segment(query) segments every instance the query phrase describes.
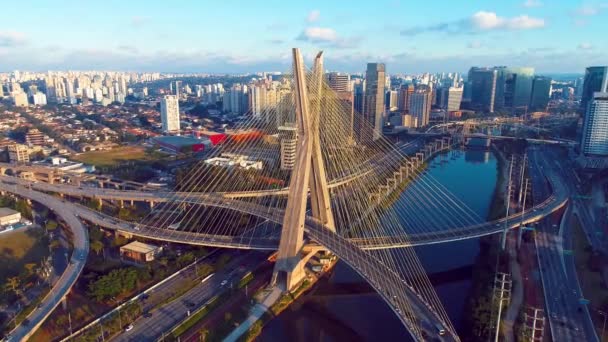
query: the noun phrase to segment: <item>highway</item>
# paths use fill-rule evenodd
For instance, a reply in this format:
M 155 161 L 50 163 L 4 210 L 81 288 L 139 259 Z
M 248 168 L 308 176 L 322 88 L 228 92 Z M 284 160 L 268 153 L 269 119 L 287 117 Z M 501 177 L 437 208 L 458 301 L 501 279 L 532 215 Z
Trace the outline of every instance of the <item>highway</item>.
M 351 238 L 350 240 L 362 249 L 382 249 L 433 244 L 468 239 L 497 233 L 503 230 L 506 222 L 507 227 L 511 229 L 519 226 L 522 221 L 526 224 L 537 221 L 557 210 L 567 203 L 568 195 L 567 189 L 560 183 L 557 177 L 549 177 L 554 192 L 544 201 L 524 213 L 516 213 L 504 218 L 467 227 L 424 233 L 368 238 Z M 197 194 L 195 199 L 190 196 L 179 199 L 180 194 L 172 195 L 171 193 L 106 189 L 99 188 L 79 187 L 63 184 L 51 184 L 39 182 L 8 176 L 0 176 L 1 181 L 20 184 L 36 190 L 66 194 L 72 196 L 102 198 L 110 200 L 126 200 L 163 202 L 173 199 L 178 199 L 188 203 L 199 204 L 237 210 L 257 216 L 281 225 L 283 221 L 283 211 L 278 209 L 271 210 L 266 207 L 235 199 L 224 197 L 220 194 Z M 174 242 L 220 247 L 268 250 L 276 250 L 278 243 L 278 237 L 266 237 L 260 238 L 232 236 L 181 231 L 170 231 L 166 229 L 139 226 L 137 231 L 132 225 L 110 218 L 105 218 L 86 209 L 79 210 L 85 218 L 110 229 L 119 229 L 141 237 Z M 307 225 L 314 224 L 314 219 L 307 217 L 306 221 Z
M 326 247 L 352 267 L 356 271 L 369 281 L 396 314 L 409 329 L 416 329 L 411 331 L 414 336 L 420 337 L 420 330 L 432 335 L 436 333 L 435 322 L 441 322 L 448 332 L 444 340 L 458 340 L 457 336 L 432 308 L 396 273 L 388 267 L 374 258 L 370 258 L 365 252 L 355 246 L 347 240 L 330 231 L 316 221 L 311 219 L 306 222 L 307 231 L 312 239 Z M 30 190 L 18 185 L 2 185 L 21 193 L 34 195 L 42 201 L 46 201 L 52 208 L 57 207 L 66 208 L 79 217 L 108 228 L 117 229 L 134 233 L 142 233 L 146 228 L 141 228 L 137 230 L 133 224 L 119 221 L 80 205 L 69 203 L 53 197 Z M 191 243 L 199 234 L 195 233 L 177 232 L 164 229 L 156 229 L 156 233 L 165 235 L 154 235 L 156 239 L 172 241 L 171 238 L 175 239 L 175 234 L 183 233 L 181 242 Z M 256 213 L 254 204 L 248 204 L 239 209 L 249 212 Z M 274 211 L 270 219 L 276 221 L 282 217 L 282 213 Z M 230 207 L 234 200 L 222 199 L 222 206 Z M 174 314 L 168 312 L 169 317 Z
M 51 313 L 60 303 L 63 298 L 67 295 L 82 271 L 86 262 L 89 250 L 89 241 L 87 229 L 75 215 L 70 204 L 66 204 L 54 197 L 38 192 L 30 190 L 20 186 L 10 185 L 0 182 L 0 190 L 10 192 L 37 202 L 47 207 L 51 210 L 66 223 L 67 227 L 72 231 L 74 240 L 73 242 L 74 250 L 71 256 L 69 264 L 61 276 L 54 285 L 50 292 L 42 301 L 39 307 L 35 309 L 27 318 L 28 323 L 23 323 L 18 326 L 11 332 L 7 341 L 26 341 L 42 324 Z
M 537 224 L 536 241 L 539 266 L 545 301 L 545 307 L 553 340 L 558 341 L 562 339 L 568 341 L 598 341 L 597 337 L 586 307 L 580 305 L 579 300 L 582 296 L 574 263 L 573 256 L 564 255 L 564 249 L 571 249 L 572 235 L 568 219 L 572 208 L 568 206 L 560 222 L 559 216 L 548 217 Z M 549 184 L 545 180 L 546 175 L 559 174 L 561 184 L 568 183 L 561 170 L 545 157 L 546 151 L 531 149 L 529 154 L 531 175 L 533 187 L 533 198 L 535 202 L 546 198 L 550 192 Z M 555 161 L 555 157 L 550 159 Z
M 249 251 L 232 260 L 214 275 L 198 285 L 177 299 L 151 312 L 146 317 L 142 317 L 133 323 L 133 329 L 127 332 L 125 331 L 110 340 L 115 341 L 125 342 L 132 341 L 142 342 L 155 341 L 169 333 L 172 328 L 185 319 L 188 315 L 188 310 L 192 313 L 198 308 L 202 306 L 212 298 L 221 294 L 227 291 L 232 287 L 236 287 L 241 279 L 249 272 L 253 271 L 260 263 L 267 259 L 268 253 Z M 224 285 L 221 284 L 225 281 Z

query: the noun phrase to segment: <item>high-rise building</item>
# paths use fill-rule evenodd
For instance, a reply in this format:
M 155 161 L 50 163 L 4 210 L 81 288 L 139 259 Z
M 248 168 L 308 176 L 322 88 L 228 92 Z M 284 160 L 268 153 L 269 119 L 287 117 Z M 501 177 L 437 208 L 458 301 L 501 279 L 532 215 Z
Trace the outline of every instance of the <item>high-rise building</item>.
M 171 94 L 177 96 L 179 100 L 181 81 L 171 81 L 170 84 L 170 88 Z
M 165 95 L 161 101 L 161 118 L 162 128 L 163 132 L 170 133 L 179 133 L 180 129 L 180 124 L 179 103 L 177 95 Z
M 504 108 L 511 110 L 511 112 L 518 110 L 526 110 L 529 105 L 531 96 L 534 73 L 534 68 L 526 67 L 519 67 L 517 68 L 507 68 L 505 72 L 506 72 L 504 87 Z
M 66 95 L 67 96 L 69 101 L 70 101 L 73 99 L 75 99 L 74 84 L 73 80 L 69 78 L 65 78 L 64 80 Z
M 46 141 L 44 134 L 39 130 L 34 128 L 35 129 L 30 129 L 26 134 L 25 138 L 28 146 L 41 146 L 45 145 Z
M 497 66 L 492 68 L 492 69 L 496 70 L 496 83 L 495 92 L 494 107 L 495 111 L 500 111 L 505 110 L 505 87 L 507 76 L 509 72 L 507 66 Z
M 283 170 L 292 170 L 295 165 L 296 156 L 297 138 L 297 127 L 293 124 L 287 124 L 278 128 L 280 143 L 280 168 Z
M 355 111 L 361 114 L 363 113 L 364 90 L 364 85 L 362 81 L 353 85 L 353 101 L 354 102 L 353 106 Z
M 448 90 L 448 96 L 447 111 L 450 112 L 460 110 L 461 103 L 463 95 L 464 90 L 462 86 L 458 87 L 450 87 Z
M 243 114 L 247 110 L 248 106 L 247 86 L 239 84 L 234 84 L 230 89 L 225 92 L 223 100 L 223 110 L 229 112 L 237 114 Z
M 34 105 L 37 105 L 42 106 L 47 104 L 47 99 L 45 94 L 41 92 L 36 92 L 32 97 L 32 101 Z
M 535 76 L 533 82 L 532 87 L 532 91 L 530 101 L 530 111 L 546 111 L 547 107 L 549 101 L 551 89 L 551 78 L 542 76 Z
M 398 92 L 394 90 L 390 90 L 386 92 L 385 99 L 385 107 L 386 111 L 390 111 L 395 110 L 397 109 L 398 99 Z
M 428 125 L 432 103 L 432 98 L 431 100 L 432 92 L 430 86 L 420 85 L 415 90 L 411 95 L 409 112 L 417 121 L 418 127 L 423 127 Z
M 414 92 L 414 85 L 412 84 L 404 84 L 406 85 L 401 85 L 398 96 L 398 105 L 397 103 L 398 110 L 403 112 L 409 110 L 410 97 L 413 92 Z
M 27 107 L 29 103 L 28 100 L 27 94 L 23 92 L 15 92 L 17 93 L 13 93 L 13 102 L 16 107 Z
M 336 73 L 338 72 L 327 73 L 327 80 L 330 88 L 337 92 L 345 92 L 349 91 L 350 83 L 350 75 L 346 74 Z
M 7 147 L 9 155 L 9 159 L 11 163 L 26 163 L 30 161 L 29 156 L 29 149 L 26 145 L 18 144 L 14 144 Z
M 249 87 L 249 97 L 248 95 L 249 103 L 249 108 L 253 116 L 260 117 L 266 105 L 267 94 L 266 93 L 266 84 L 257 84 Z
M 586 155 L 601 156 L 608 156 L 608 92 L 606 92 L 606 84 L 604 83 L 603 88 L 603 92 L 598 92 L 594 93 L 593 99 L 588 102 L 584 123 L 581 141 L 581 152 Z
M 580 77 L 576 79 L 574 83 L 575 91 L 575 98 L 578 100 L 580 100 L 582 96 L 583 91 L 584 79 L 583 77 Z
M 1 80 L 0 82 L 0 98 L 1 100 L 4 96 L 3 86 Z
M 493 113 L 494 111 L 494 104 L 496 91 L 497 69 L 487 68 L 472 67 L 469 71 L 468 77 L 471 87 L 471 107 L 474 109 L 479 111 Z
M 384 111 L 385 87 L 386 80 L 385 69 L 385 65 L 382 63 L 368 63 L 366 72 L 364 101 L 363 102 L 363 122 L 364 122 L 358 130 L 361 138 L 368 136 L 370 132 L 363 132 L 371 128 L 374 140 L 380 138 L 382 131 Z
M 584 79 L 583 88 L 581 96 L 581 108 L 583 111 L 587 111 L 587 103 L 592 100 L 595 92 L 600 92 L 604 89 L 606 89 L 606 85 L 608 82 L 608 66 L 595 66 L 586 68 Z

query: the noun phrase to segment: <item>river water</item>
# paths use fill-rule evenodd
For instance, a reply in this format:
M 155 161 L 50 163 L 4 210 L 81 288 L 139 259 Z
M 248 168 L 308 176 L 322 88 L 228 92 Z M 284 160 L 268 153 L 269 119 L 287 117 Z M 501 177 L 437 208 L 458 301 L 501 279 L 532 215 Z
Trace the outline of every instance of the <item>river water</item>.
M 338 262 L 332 273 L 326 278 L 319 281 L 312 291 L 303 296 L 266 326 L 257 341 L 265 342 L 282 341 L 407 341 L 412 339 L 398 319 L 376 293 L 368 291 L 347 292 L 365 282 L 355 272 L 342 262 Z M 491 152 L 477 150 L 456 150 L 436 157 L 430 162 L 427 174 L 442 184 L 482 218 L 487 217 L 497 178 L 497 160 Z M 461 316 L 471 283 L 471 266 L 479 251 L 479 242 L 477 238 L 463 241 L 417 247 L 417 254 L 430 277 L 436 291 L 457 330 L 461 328 Z M 348 290 L 344 291 L 345 285 L 349 285 Z

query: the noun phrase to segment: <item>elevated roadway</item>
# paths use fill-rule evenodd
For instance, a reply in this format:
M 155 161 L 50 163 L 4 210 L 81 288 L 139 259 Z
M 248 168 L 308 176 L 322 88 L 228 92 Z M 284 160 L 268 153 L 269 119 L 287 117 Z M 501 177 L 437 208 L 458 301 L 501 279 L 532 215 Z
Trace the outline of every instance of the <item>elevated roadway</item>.
M 89 249 L 89 243 L 88 232 L 82 223 L 76 216 L 73 209 L 73 205 L 64 202 L 52 196 L 39 192 L 28 189 L 18 185 L 12 185 L 0 182 L 0 190 L 10 192 L 39 203 L 47 207 L 65 222 L 67 226 L 72 232 L 74 249 L 69 263 L 65 271 L 54 285 L 49 293 L 43 299 L 40 305 L 26 317 L 26 321 L 23 322 L 10 332 L 7 341 L 25 341 L 29 339 L 67 295 L 75 283 L 78 277 L 82 271 L 86 262 Z
M 443 337 L 444 341 L 459 341 L 455 332 L 447 330 L 448 324 L 442 321 L 439 314 L 429 305 L 410 287 L 401 278 L 397 273 L 375 258 L 370 256 L 347 240 L 330 231 L 312 218 L 307 218 L 305 229 L 310 238 L 322 245 L 343 260 L 364 278 L 369 280 L 371 285 L 380 295 L 406 326 L 420 326 L 420 331 L 411 333 L 420 338 L 423 330 L 425 335 L 436 334 L 436 324 L 440 324 L 445 327 L 449 334 Z M 71 203 L 49 195 L 32 190 L 18 184 L 7 184 L 0 181 L 0 189 L 12 192 L 39 202 L 54 210 L 59 210 L 71 213 L 70 221 L 74 220 L 78 221 L 75 216 L 105 227 L 127 232 L 149 238 L 184 243 L 201 244 L 210 245 L 206 242 L 216 238 L 201 239 L 201 234 L 171 231 L 164 229 L 151 229 L 124 222 L 94 211 L 83 206 Z M 240 211 L 258 215 L 274 221 L 282 221 L 282 213 L 274 211 L 263 216 L 259 211 L 259 206 L 236 200 L 225 199 L 226 198 L 209 198 L 206 203 L 214 206 L 230 208 L 236 208 Z M 74 252 L 73 261 L 80 261 L 81 265 L 76 272 L 72 271 L 67 274 L 73 280 L 67 290 L 59 292 L 51 299 L 46 301 L 48 309 L 41 309 L 38 327 L 67 293 L 80 272 L 86 260 L 86 253 Z M 257 249 L 277 250 L 277 244 L 271 245 L 259 245 Z M 245 243 L 236 244 L 237 248 L 245 248 Z M 224 244 L 224 247 L 230 247 L 235 248 L 232 244 Z M 31 332 L 36 331 L 33 327 Z
M 537 221 L 563 207 L 568 199 L 568 191 L 555 175 L 548 177 L 554 192 L 545 200 L 524 213 L 519 212 L 498 220 L 486 222 L 467 227 L 421 233 L 369 238 L 349 238 L 351 242 L 363 249 L 385 249 L 442 243 L 479 237 L 493 234 Z M 7 176 L 0 176 L 0 181 L 23 185 L 35 190 L 58 193 L 73 196 L 112 200 L 162 202 L 177 200 L 187 203 L 204 205 L 235 210 L 266 219 L 281 225 L 284 214 L 282 210 L 273 209 L 236 199 L 224 197 L 220 194 L 154 192 L 77 187 L 63 184 L 50 184 Z M 262 237 L 258 238 L 220 235 L 162 229 L 139 226 L 108 217 L 83 207 L 79 212 L 87 219 L 102 226 L 127 232 L 133 235 L 149 238 L 175 242 L 219 247 L 251 249 L 274 250 L 278 245 L 278 237 Z M 310 217 L 307 222 L 312 221 Z

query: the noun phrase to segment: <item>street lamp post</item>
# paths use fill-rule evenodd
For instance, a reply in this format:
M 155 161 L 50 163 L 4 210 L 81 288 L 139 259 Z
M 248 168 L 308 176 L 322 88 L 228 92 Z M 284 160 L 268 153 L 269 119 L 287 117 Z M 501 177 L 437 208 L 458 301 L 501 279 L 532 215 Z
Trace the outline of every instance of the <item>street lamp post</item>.
M 601 334 L 600 339 L 600 341 L 603 341 L 604 333 L 606 324 L 607 314 L 606 312 L 599 310 L 596 309 L 596 310 L 599 314 L 603 316 L 603 322 Z
M 196 277 L 198 278 L 198 267 L 197 263 L 198 259 L 197 261 L 198 258 L 195 255 L 195 259 L 194 264 Z
M 121 312 L 119 307 L 117 307 L 117 309 L 119 316 L 119 322 L 120 328 L 121 330 L 123 326 L 122 323 Z M 114 297 L 112 297 L 112 299 L 117 305 L 119 304 L 118 300 Z

